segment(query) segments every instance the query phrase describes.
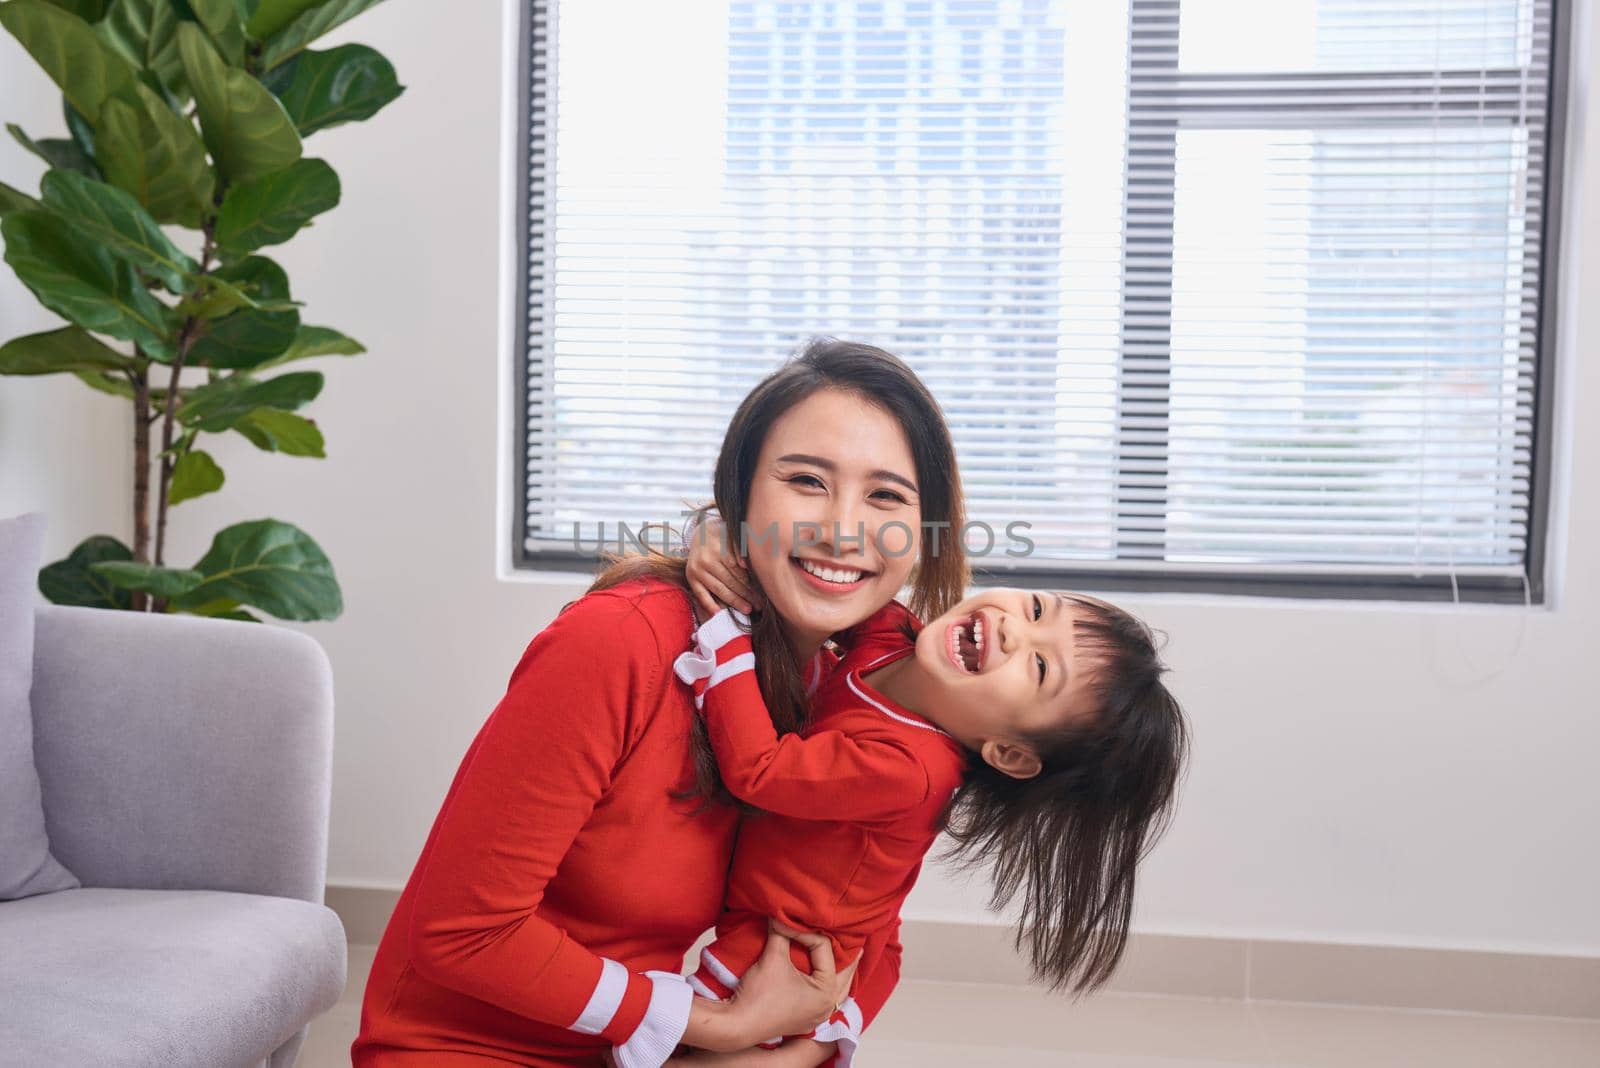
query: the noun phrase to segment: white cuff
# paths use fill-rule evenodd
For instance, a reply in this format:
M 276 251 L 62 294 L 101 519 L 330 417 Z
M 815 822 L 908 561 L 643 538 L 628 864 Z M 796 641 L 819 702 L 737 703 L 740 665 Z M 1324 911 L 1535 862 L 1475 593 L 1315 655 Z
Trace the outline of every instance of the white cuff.
M 696 648 L 681 654 L 674 660 L 674 672 L 683 682 L 692 684 L 698 680 L 711 678 L 717 667 L 717 651 L 735 638 L 745 636 L 751 618 L 735 609 L 724 608 L 698 627 L 695 634 Z
M 702 652 L 709 651 L 713 652 L 735 638 L 747 634 L 750 623 L 750 617 L 737 609 L 729 607 L 721 610 L 697 628 L 697 642 Z
M 627 1041 L 611 1048 L 618 1068 L 658 1068 L 672 1055 L 682 1038 L 688 1025 L 694 992 L 681 975 L 662 971 L 649 971 L 644 973 L 653 985 L 647 1010 L 638 1027 Z
M 837 1042 L 837 1050 L 834 1068 L 848 1068 L 858 1045 L 863 1026 L 863 1017 L 859 1006 L 852 997 L 847 997 L 834 1017 L 817 1027 L 810 1037 L 819 1042 Z

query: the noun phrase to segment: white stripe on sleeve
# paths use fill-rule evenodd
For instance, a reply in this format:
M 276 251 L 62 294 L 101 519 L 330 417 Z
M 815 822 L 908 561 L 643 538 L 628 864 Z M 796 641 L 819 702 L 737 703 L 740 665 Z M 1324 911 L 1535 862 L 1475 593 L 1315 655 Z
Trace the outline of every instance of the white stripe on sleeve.
M 621 963 L 608 958 L 603 958 L 602 972 L 590 999 L 580 1016 L 570 1029 L 588 1035 L 597 1035 L 609 1025 L 622 1001 L 628 986 L 629 972 Z
M 717 666 L 710 676 L 706 684 L 708 690 L 729 678 L 747 671 L 753 671 L 755 662 L 753 652 L 744 652 Z

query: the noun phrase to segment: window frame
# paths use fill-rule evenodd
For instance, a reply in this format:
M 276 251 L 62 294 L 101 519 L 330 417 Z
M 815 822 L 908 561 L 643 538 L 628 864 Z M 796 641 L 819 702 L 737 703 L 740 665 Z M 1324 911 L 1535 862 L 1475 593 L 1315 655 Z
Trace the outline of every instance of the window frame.
M 1126 567 L 1109 560 L 1105 566 L 1013 569 L 973 563 L 973 584 L 1030 588 L 1083 587 L 1111 592 L 1209 594 L 1287 598 L 1544 605 L 1546 598 L 1557 348 L 1560 329 L 1558 300 L 1571 51 L 1572 0 L 1551 0 L 1550 55 L 1538 275 L 1527 536 L 1523 575 L 1415 575 L 1402 566 L 1358 571 L 1260 565 L 1225 568 L 1177 565 Z M 547 85 L 556 79 L 556 0 L 521 0 L 517 5 L 517 106 L 514 219 L 516 250 L 512 342 L 514 403 L 511 564 L 518 571 L 591 571 L 599 561 L 596 553 L 567 549 L 530 549 L 526 546 L 532 421 L 544 398 L 533 390 L 553 309 L 547 183 L 555 159 L 554 99 Z M 1166 146 L 1162 158 L 1176 170 L 1176 132 L 1191 116 L 1140 115 L 1140 101 L 1181 99 L 1185 90 L 1170 88 L 1176 68 L 1178 21 L 1182 0 L 1129 0 L 1130 27 L 1124 177 L 1124 228 L 1136 226 L 1135 213 L 1173 218 L 1175 183 L 1164 183 L 1165 197 L 1139 196 L 1127 175 L 1134 162 L 1134 138 Z M 1185 84 L 1208 86 L 1234 78 L 1291 83 L 1307 76 L 1297 72 L 1238 75 L 1208 72 L 1183 75 Z M 1150 372 L 1170 374 L 1170 351 L 1165 357 L 1138 357 L 1147 400 Z M 1172 60 L 1159 66 L 1137 57 L 1152 46 Z M 1245 117 L 1245 109 L 1213 108 L 1208 117 Z M 1131 315 L 1123 302 L 1120 336 L 1127 339 Z M 1118 493 L 1134 488 L 1125 471 L 1117 472 Z M 1140 286 L 1150 287 L 1150 269 L 1139 267 Z M 1171 287 L 1170 225 L 1165 283 Z M 1131 269 L 1126 252 L 1122 266 L 1125 290 Z M 1316 74 L 1322 83 L 1338 82 L 1342 75 Z M 1119 392 L 1127 388 L 1129 376 L 1119 373 Z M 1460 75 L 1475 82 L 1487 71 Z M 1286 110 L 1286 127 L 1299 115 Z M 1249 120 L 1259 127 L 1261 115 L 1251 112 Z M 1126 351 L 1118 370 L 1128 370 Z M 1371 71 L 1347 77 L 1371 78 Z

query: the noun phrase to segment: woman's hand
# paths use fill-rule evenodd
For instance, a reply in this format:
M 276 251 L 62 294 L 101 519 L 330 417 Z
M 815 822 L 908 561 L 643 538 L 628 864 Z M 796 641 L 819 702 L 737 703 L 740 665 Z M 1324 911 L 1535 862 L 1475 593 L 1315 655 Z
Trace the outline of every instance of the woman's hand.
M 693 1051 L 671 1057 L 664 1064 L 664 1068 L 815 1068 L 831 1059 L 837 1051 L 837 1042 L 820 1043 L 810 1039 L 795 1039 L 784 1042 L 779 1048 L 768 1050 L 758 1046 L 730 1053 L 718 1053 L 707 1051 Z
M 707 619 L 724 607 L 736 608 L 748 615 L 754 610 L 756 603 L 746 565 L 724 534 L 725 528 L 720 518 L 708 514 L 692 535 L 687 560 L 686 575 L 694 600 Z
M 682 1043 L 699 1049 L 735 1054 L 777 1036 L 806 1033 L 828 1018 L 849 992 L 860 957 L 843 969 L 836 969 L 830 940 L 825 935 L 797 932 L 769 919 L 769 938 L 761 956 L 742 976 L 739 988 L 730 1000 L 718 1001 L 695 997 Z M 808 976 L 795 967 L 790 957 L 791 940 L 800 942 L 810 953 L 812 972 Z
M 843 969 L 836 969 L 831 940 L 823 934 L 794 931 L 775 921 L 769 921 L 769 938 L 760 959 L 745 972 L 730 1005 L 741 1026 L 751 1027 L 751 1044 L 777 1036 L 805 1033 L 828 1019 L 849 993 L 859 958 Z M 798 942 L 810 952 L 812 972 L 808 975 L 795 968 L 790 956 L 790 940 Z

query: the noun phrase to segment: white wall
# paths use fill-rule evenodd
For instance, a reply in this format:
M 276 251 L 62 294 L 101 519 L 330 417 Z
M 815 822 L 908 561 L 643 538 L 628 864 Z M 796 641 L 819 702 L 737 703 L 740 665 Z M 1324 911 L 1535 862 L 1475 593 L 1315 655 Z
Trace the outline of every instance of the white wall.
M 1600 401 L 1600 377 L 1574 357 L 1600 345 L 1600 314 L 1579 305 L 1577 279 L 1600 269 L 1600 221 L 1573 210 L 1562 304 L 1570 318 L 1561 354 L 1565 385 L 1552 604 L 1537 610 L 1178 597 L 1122 598 L 1169 635 L 1173 682 L 1195 725 L 1195 758 L 1174 827 L 1143 868 L 1136 930 L 1600 954 L 1600 774 L 1600 710 L 1586 673 L 1600 621 L 1600 504 L 1588 479 L 1568 502 L 1569 473 L 1600 460 L 1600 429 L 1570 416 Z M 236 437 L 208 443 L 230 478 L 224 493 L 179 507 L 169 561 L 191 562 L 225 523 L 271 515 L 304 526 L 333 558 L 349 607 L 337 622 L 301 626 L 326 646 L 336 668 L 338 709 L 330 881 L 396 887 L 404 882 L 459 759 L 529 639 L 584 582 L 497 575 L 504 516 L 499 494 L 502 421 L 499 301 L 502 35 L 497 4 L 384 4 L 337 34 L 378 47 L 396 63 L 408 93 L 372 121 L 315 135 L 308 150 L 333 162 L 344 179 L 345 204 L 275 254 L 288 269 L 308 320 L 342 328 L 370 346 L 369 356 L 323 361 L 329 386 L 310 411 L 328 436 L 328 461 L 262 455 Z M 52 550 L 101 529 L 127 536 L 128 417 L 112 401 L 69 382 L 0 380 L 0 516 L 42 506 L 52 513 Z M 42 134 L 59 132 L 54 92 L 10 40 L 0 42 L 0 110 Z M 981 918 L 982 890 L 930 869 L 907 911 L 916 918 Z M 7 271 L 0 273 L 4 337 L 48 324 Z M 0 180 L 32 189 L 37 168 L 8 143 L 0 146 Z M 1594 137 L 1590 92 L 1579 82 L 1573 161 Z M 1600 168 L 1570 184 L 1576 202 L 1600 185 Z

